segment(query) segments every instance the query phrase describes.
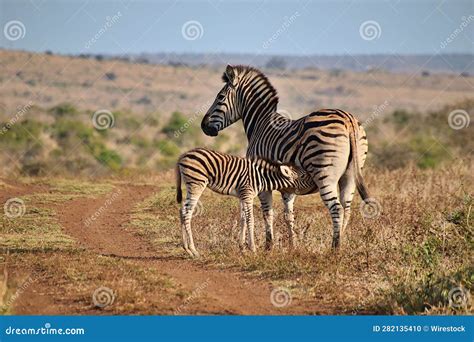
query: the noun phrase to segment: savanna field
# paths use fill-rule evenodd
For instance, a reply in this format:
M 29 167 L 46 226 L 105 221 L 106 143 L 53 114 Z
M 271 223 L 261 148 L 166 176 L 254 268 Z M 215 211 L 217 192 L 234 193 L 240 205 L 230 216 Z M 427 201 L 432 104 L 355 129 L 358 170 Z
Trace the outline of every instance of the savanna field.
M 363 73 L 306 69 L 293 72 L 271 69 L 267 74 L 279 92 L 281 105 L 293 119 L 322 107 L 337 107 L 354 113 L 367 129 L 369 151 L 364 177 L 377 206 L 368 212 L 356 194 L 351 219 L 337 253 L 330 249 L 332 234 L 330 218 L 318 194 L 297 197 L 295 208 L 298 247 L 289 250 L 280 195 L 274 194 L 276 243 L 272 252 L 264 251 L 264 226 L 257 200 L 254 204 L 258 253 L 242 253 L 238 247 L 239 213 L 238 200 L 205 191 L 193 219 L 193 232 L 201 258 L 192 261 L 182 249 L 175 181 L 174 165 L 180 153 L 197 146 L 205 146 L 225 152 L 244 155 L 247 141 L 239 122 L 212 140 L 201 132 L 200 121 L 221 86 L 222 68 L 150 65 L 117 61 L 105 61 L 0 50 L 2 69 L 0 80 L 0 129 L 1 163 L 0 196 L 3 209 L 0 218 L 0 313 L 5 314 L 436 314 L 472 314 L 473 254 L 474 152 L 474 99 L 471 92 L 474 76 L 391 74 L 380 70 Z M 92 120 L 99 110 L 104 121 Z

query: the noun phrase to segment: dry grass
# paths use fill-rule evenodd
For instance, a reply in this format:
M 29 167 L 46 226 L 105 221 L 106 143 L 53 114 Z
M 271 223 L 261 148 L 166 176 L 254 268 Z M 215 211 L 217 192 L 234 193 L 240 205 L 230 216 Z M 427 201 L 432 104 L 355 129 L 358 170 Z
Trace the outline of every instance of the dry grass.
M 25 106 L 29 99 L 36 105 L 47 108 L 62 102 L 70 102 L 80 109 L 95 111 L 104 108 L 113 111 L 133 110 L 142 121 L 145 116 L 159 112 L 166 118 L 174 111 L 178 110 L 191 116 L 199 110 L 206 110 L 221 86 L 221 77 L 224 67 L 178 67 L 136 64 L 116 61 L 99 61 L 14 51 L 0 50 L 0 58 L 3 73 L 0 77 L 1 95 L 0 107 L 6 112 L 16 113 L 18 106 Z M 362 119 L 368 118 L 376 106 L 380 106 L 387 100 L 387 113 L 399 108 L 422 111 L 437 109 L 442 105 L 460 100 L 471 90 L 473 77 L 463 78 L 459 76 L 441 74 L 424 77 L 419 74 L 394 74 L 382 71 L 361 73 L 346 71 L 336 72 L 324 70 L 309 69 L 294 71 L 283 71 L 267 70 L 271 80 L 280 93 L 281 106 L 296 117 L 322 107 L 335 107 L 351 110 Z M 111 71 L 118 77 L 110 81 L 104 75 Z
M 471 291 L 473 282 L 472 249 L 473 162 L 460 162 L 435 170 L 421 170 L 413 166 L 393 171 L 377 171 L 366 176 L 371 195 L 381 204 L 382 211 L 379 217 L 371 219 L 362 217 L 359 211 L 359 200 L 355 201 L 350 225 L 345 233 L 342 247 L 339 253 L 330 251 L 331 233 L 329 216 L 318 195 L 299 197 L 296 204 L 297 229 L 300 235 L 300 246 L 294 251 L 288 251 L 281 204 L 277 200 L 276 247 L 271 253 L 263 252 L 264 237 L 263 223 L 256 204 L 258 253 L 254 255 L 241 253 L 237 247 L 238 200 L 206 191 L 201 199 L 202 208 L 193 220 L 193 229 L 198 249 L 204 257 L 199 262 L 214 267 L 236 267 L 256 277 L 265 278 L 292 289 L 294 295 L 323 304 L 330 305 L 348 313 L 427 314 L 461 314 L 472 313 L 471 303 L 455 308 L 449 307 L 448 292 L 458 286 Z M 137 208 L 132 224 L 148 239 L 166 248 L 172 254 L 180 253 L 181 236 L 173 186 L 172 182 Z

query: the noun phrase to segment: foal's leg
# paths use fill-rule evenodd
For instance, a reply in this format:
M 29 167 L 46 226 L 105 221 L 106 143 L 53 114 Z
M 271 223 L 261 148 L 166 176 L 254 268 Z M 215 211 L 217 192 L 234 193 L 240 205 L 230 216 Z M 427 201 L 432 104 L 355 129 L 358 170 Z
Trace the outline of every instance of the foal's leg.
M 294 211 L 293 209 L 296 196 L 295 194 L 287 193 L 282 193 L 282 197 L 284 205 L 284 210 L 286 223 L 287 223 L 289 239 L 289 244 L 290 248 L 292 248 L 297 245 L 296 236 L 294 230 Z
M 192 184 L 186 185 L 187 189 L 187 196 L 182 208 L 181 215 L 181 221 L 183 238 L 184 248 L 188 254 L 189 254 L 193 257 L 199 257 L 199 254 L 196 249 L 194 244 L 191 227 L 191 221 L 194 210 L 202 193 L 206 187 L 206 184 Z
M 272 192 L 263 192 L 258 195 L 261 205 L 263 216 L 265 223 L 265 233 L 266 231 L 265 248 L 269 251 L 273 246 L 274 235 L 273 230 L 273 220 L 272 197 Z
M 243 250 L 245 248 L 246 238 L 246 233 L 247 227 L 245 214 L 242 201 L 241 203 L 240 201 L 240 214 L 239 212 L 240 218 L 240 227 L 241 227 L 239 239 L 239 245 L 241 250 Z
M 248 199 L 244 200 L 240 200 L 242 201 L 242 205 L 245 217 L 246 224 L 248 229 L 248 246 L 251 251 L 254 252 L 256 251 L 254 236 L 254 224 L 253 207 L 253 203 L 252 199 Z

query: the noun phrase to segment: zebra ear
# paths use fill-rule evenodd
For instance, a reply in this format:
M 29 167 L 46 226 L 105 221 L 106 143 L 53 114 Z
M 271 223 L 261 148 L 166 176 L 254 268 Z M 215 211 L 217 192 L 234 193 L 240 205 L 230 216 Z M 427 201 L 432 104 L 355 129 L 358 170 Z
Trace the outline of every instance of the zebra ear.
M 291 178 L 292 174 L 292 172 L 289 166 L 285 165 L 280 165 L 279 168 L 280 171 L 283 176 L 287 178 Z
M 224 75 L 224 79 L 229 83 L 234 86 L 235 86 L 235 74 L 234 67 L 230 65 L 227 65 Z

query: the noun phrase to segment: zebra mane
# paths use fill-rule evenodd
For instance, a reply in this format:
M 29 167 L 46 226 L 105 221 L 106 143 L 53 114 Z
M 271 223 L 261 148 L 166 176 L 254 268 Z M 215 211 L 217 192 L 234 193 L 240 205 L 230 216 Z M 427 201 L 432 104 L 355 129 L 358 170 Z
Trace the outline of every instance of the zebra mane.
M 263 72 L 256 68 L 251 66 L 241 65 L 232 66 L 236 74 L 237 75 L 242 75 L 242 77 L 247 76 L 253 79 L 258 78 L 262 80 L 266 86 L 270 90 L 275 101 L 278 103 L 278 96 L 277 91 L 270 82 L 267 76 Z M 225 72 L 224 72 L 222 76 L 222 80 L 226 83 L 229 81 Z

